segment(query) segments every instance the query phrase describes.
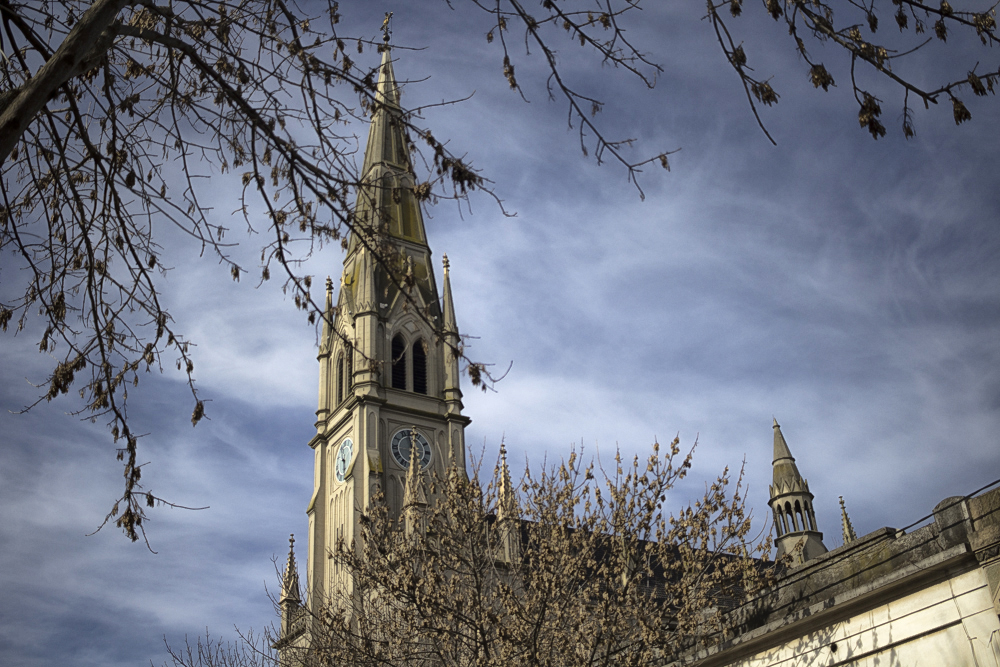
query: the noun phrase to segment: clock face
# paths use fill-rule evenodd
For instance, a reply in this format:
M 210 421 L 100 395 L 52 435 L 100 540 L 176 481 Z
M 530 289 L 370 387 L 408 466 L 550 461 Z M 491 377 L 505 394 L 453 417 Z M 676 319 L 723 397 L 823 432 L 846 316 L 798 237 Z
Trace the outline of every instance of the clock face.
M 420 468 L 425 469 L 429 465 L 431 458 L 431 448 L 426 438 L 418 432 L 406 428 L 397 432 L 393 437 L 391 443 L 391 452 L 396 462 L 404 468 L 409 468 L 411 456 L 414 445 Z
M 346 438 L 341 444 L 337 452 L 335 460 L 335 474 L 338 481 L 343 482 L 346 478 L 348 467 L 352 459 L 353 447 L 353 443 L 350 438 Z

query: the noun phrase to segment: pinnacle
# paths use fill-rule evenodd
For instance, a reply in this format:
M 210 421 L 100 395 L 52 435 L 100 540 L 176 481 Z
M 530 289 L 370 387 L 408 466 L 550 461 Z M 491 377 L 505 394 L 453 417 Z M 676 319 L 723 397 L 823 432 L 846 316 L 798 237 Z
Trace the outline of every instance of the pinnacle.
M 289 540 L 289 552 L 284 573 L 282 579 L 282 589 L 280 602 L 299 601 L 299 581 L 294 551 L 294 534 L 291 534 Z
M 426 505 L 427 501 L 426 492 L 424 488 L 422 471 L 420 465 L 420 455 L 417 448 L 416 436 L 417 432 L 416 427 L 412 426 L 410 432 L 410 457 L 404 493 L 404 507 L 416 505 Z
M 842 513 L 842 527 L 843 541 L 845 545 L 849 544 L 857 540 L 857 536 L 847 512 L 843 496 L 839 496 L 839 500 Z

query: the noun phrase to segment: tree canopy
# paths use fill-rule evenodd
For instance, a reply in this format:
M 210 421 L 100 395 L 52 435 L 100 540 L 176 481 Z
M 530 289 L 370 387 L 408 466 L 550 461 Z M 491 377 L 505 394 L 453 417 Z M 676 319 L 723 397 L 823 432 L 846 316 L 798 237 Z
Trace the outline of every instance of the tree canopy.
M 142 488 L 137 453 L 139 437 L 128 421 L 128 386 L 138 384 L 142 371 L 173 365 L 189 379 L 193 424 L 204 416 L 204 404 L 196 389 L 190 342 L 161 299 L 161 282 L 173 261 L 160 241 L 163 225 L 173 225 L 191 238 L 198 250 L 228 265 L 234 280 L 269 281 L 273 270 L 310 322 L 323 311 L 312 295 L 313 278 L 299 271 L 300 262 L 317 246 L 344 241 L 353 228 L 353 194 L 359 184 L 354 123 L 362 122 L 375 104 L 375 59 L 363 65 L 363 53 L 384 48 L 382 34 L 348 35 L 338 31 L 341 10 L 337 3 L 297 5 L 283 0 L 136 2 L 123 0 L 19 2 L 0 0 L 2 60 L 0 67 L 0 154 L 3 166 L 0 241 L 6 258 L 27 269 L 0 307 L 0 327 L 18 332 L 37 314 L 44 325 L 38 349 L 54 356 L 51 374 L 40 382 L 42 401 L 79 391 L 78 413 L 107 423 L 124 467 L 125 487 L 108 515 L 133 541 L 141 535 L 145 508 L 161 500 Z M 767 1 L 755 10 L 784 23 L 811 85 L 826 90 L 836 83 L 816 52 L 848 62 L 859 124 L 876 139 L 886 134 L 881 108 L 887 96 L 901 90 L 903 135 L 914 134 L 912 96 L 925 104 L 950 102 L 956 124 L 971 118 L 962 96 L 991 94 L 999 71 L 979 68 L 978 47 L 996 44 L 995 5 L 937 6 L 903 0 L 894 3 Z M 585 153 L 617 163 L 633 177 L 645 163 L 668 165 L 668 149 L 631 161 L 612 119 L 601 118 L 602 100 L 589 96 L 565 73 L 562 50 L 567 38 L 614 66 L 593 76 L 629 75 L 652 87 L 663 67 L 626 33 L 644 7 L 637 0 L 522 3 L 516 0 L 453 2 L 456 11 L 476 12 L 484 39 L 496 48 L 498 82 L 518 91 L 519 66 L 528 58 L 542 58 L 551 93 L 564 101 Z M 405 117 L 415 150 L 426 156 L 426 181 L 415 190 L 423 201 L 465 197 L 471 189 L 489 189 L 489 181 L 429 130 L 409 108 Z M 740 39 L 740 19 L 752 9 L 732 0 L 705 6 L 725 58 L 742 83 L 753 114 L 780 99 L 770 80 L 751 69 L 753 45 Z M 207 176 L 235 179 L 243 193 L 233 205 L 246 227 L 261 233 L 259 266 L 244 266 L 233 260 L 226 234 L 232 221 L 206 205 Z M 906 62 L 929 50 L 953 69 L 950 77 L 927 84 L 919 72 L 904 76 Z M 879 16 L 894 18 L 894 28 L 880 31 Z M 469 361 L 471 376 L 483 378 L 483 366 Z
M 292 554 L 284 569 L 282 595 L 274 604 L 281 617 L 281 632 L 248 637 L 227 647 L 209 640 L 171 653 L 175 667 L 286 665 L 631 665 L 670 664 L 691 652 L 721 641 L 745 618 L 738 610 L 747 599 L 775 582 L 776 566 L 767 559 L 772 540 L 752 531 L 741 475 L 734 481 L 725 470 L 696 502 L 671 510 L 671 489 L 688 474 L 693 450 L 683 453 L 678 438 L 664 447 L 654 442 L 648 457 L 625 461 L 619 452 L 606 467 L 572 452 L 566 461 L 534 474 L 527 468 L 517 483 L 512 480 L 503 448 L 493 474 L 467 476 L 454 467 L 442 478 L 426 475 L 414 464 L 406 481 L 410 500 L 400 517 L 393 517 L 378 495 L 364 513 L 357 541 L 338 543 L 330 554 L 338 587 L 330 592 L 309 591 L 305 606 Z

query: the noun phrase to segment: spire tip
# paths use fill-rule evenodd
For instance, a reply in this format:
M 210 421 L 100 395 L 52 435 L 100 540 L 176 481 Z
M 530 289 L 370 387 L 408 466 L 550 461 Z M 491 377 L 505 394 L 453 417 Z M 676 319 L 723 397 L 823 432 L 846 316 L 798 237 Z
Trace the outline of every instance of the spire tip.
M 386 45 L 390 42 L 391 34 L 391 30 L 390 23 L 393 13 L 394 12 L 386 12 L 384 20 L 381 29 L 383 33 L 383 40 Z
M 851 543 L 857 541 L 857 535 L 847 512 L 845 503 L 842 496 L 839 496 L 839 502 L 842 512 L 842 527 L 843 543 L 846 545 Z

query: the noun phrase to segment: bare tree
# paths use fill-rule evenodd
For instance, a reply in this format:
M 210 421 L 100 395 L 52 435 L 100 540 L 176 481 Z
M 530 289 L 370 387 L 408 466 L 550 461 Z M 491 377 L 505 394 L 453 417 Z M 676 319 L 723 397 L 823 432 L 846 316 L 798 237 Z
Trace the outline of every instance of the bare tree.
M 20 331 L 37 311 L 43 329 L 38 348 L 55 359 L 51 374 L 40 383 L 42 402 L 78 390 L 78 414 L 107 423 L 124 467 L 124 489 L 107 516 L 134 541 L 141 535 L 145 509 L 163 501 L 141 485 L 137 433 L 127 417 L 128 385 L 137 385 L 142 372 L 172 363 L 188 378 L 195 425 L 205 414 L 196 388 L 190 344 L 162 301 L 159 281 L 172 262 L 161 243 L 164 226 L 172 225 L 191 238 L 200 251 L 229 266 L 233 279 L 268 280 L 275 270 L 311 323 L 324 312 L 312 296 L 312 278 L 299 269 L 314 248 L 361 232 L 353 216 L 353 196 L 362 180 L 355 163 L 356 139 L 349 126 L 379 104 L 374 88 L 376 69 L 357 65 L 351 54 L 384 48 L 383 40 L 339 34 L 340 8 L 329 0 L 322 12 L 302 10 L 293 0 L 94 0 L 0 0 L 0 165 L 0 246 L 24 271 L 13 296 L 0 303 L 0 327 Z M 520 58 L 540 53 L 548 69 L 550 94 L 563 96 L 585 153 L 619 162 L 632 178 L 648 162 L 668 167 L 668 151 L 631 161 L 622 149 L 632 141 L 610 139 L 595 118 L 603 102 L 581 93 L 564 77 L 556 56 L 562 39 L 578 42 L 614 68 L 653 87 L 661 67 L 628 39 L 622 23 L 642 10 L 639 0 L 543 1 L 530 12 L 523 0 L 461 0 L 453 8 L 478 13 L 484 38 L 499 45 L 502 75 L 512 89 L 519 90 L 515 69 Z M 853 78 L 856 64 L 869 66 L 888 84 L 903 89 L 903 132 L 912 135 L 910 94 L 928 104 L 948 97 L 957 123 L 970 117 L 958 94 L 965 87 L 982 96 L 993 89 L 998 73 L 960 64 L 961 76 L 926 90 L 904 78 L 891 66 L 923 46 L 897 48 L 872 41 L 881 8 L 872 1 L 765 0 L 762 8 L 779 21 L 782 17 L 815 86 L 827 88 L 834 83 L 827 69 L 810 55 L 809 42 L 834 44 L 849 59 L 860 122 L 877 138 L 882 135 L 880 99 Z M 420 201 L 465 197 L 471 189 L 488 189 L 488 181 L 415 120 L 416 108 L 400 115 L 414 144 L 427 157 L 428 177 L 413 189 Z M 968 35 L 988 46 L 996 42 L 993 5 L 969 10 L 896 0 L 891 8 L 903 38 L 922 35 L 932 24 L 936 39 Z M 261 234 L 259 267 L 245 267 L 234 261 L 225 223 L 204 201 L 207 176 L 236 179 L 243 193 L 235 205 L 248 229 Z M 755 78 L 742 47 L 728 30 L 722 14 L 741 15 L 741 0 L 706 5 L 723 51 L 742 80 L 753 110 L 779 99 L 769 81 Z M 370 234 L 363 240 L 402 286 L 408 277 L 379 254 L 380 239 Z M 491 382 L 483 364 L 466 361 L 472 381 Z
M 692 454 L 683 455 L 675 439 L 664 453 L 656 443 L 648 459 L 625 462 L 618 455 L 607 472 L 573 453 L 565 463 L 536 475 L 526 470 L 520 484 L 514 485 L 502 460 L 485 487 L 455 470 L 431 483 L 427 504 L 415 501 L 395 520 L 377 501 L 367 512 L 357 544 L 341 544 L 331 556 L 342 583 L 326 603 L 312 599 L 308 649 L 284 648 L 289 663 L 328 665 L 635 665 L 666 664 L 692 649 L 718 640 L 727 626 L 726 612 L 739 600 L 771 582 L 773 569 L 766 561 L 770 540 L 754 540 L 738 481 L 732 485 L 727 471 L 708 487 L 702 498 L 671 515 L 664 510 L 674 485 L 688 473 Z M 406 482 L 411 488 L 421 474 L 415 466 Z

